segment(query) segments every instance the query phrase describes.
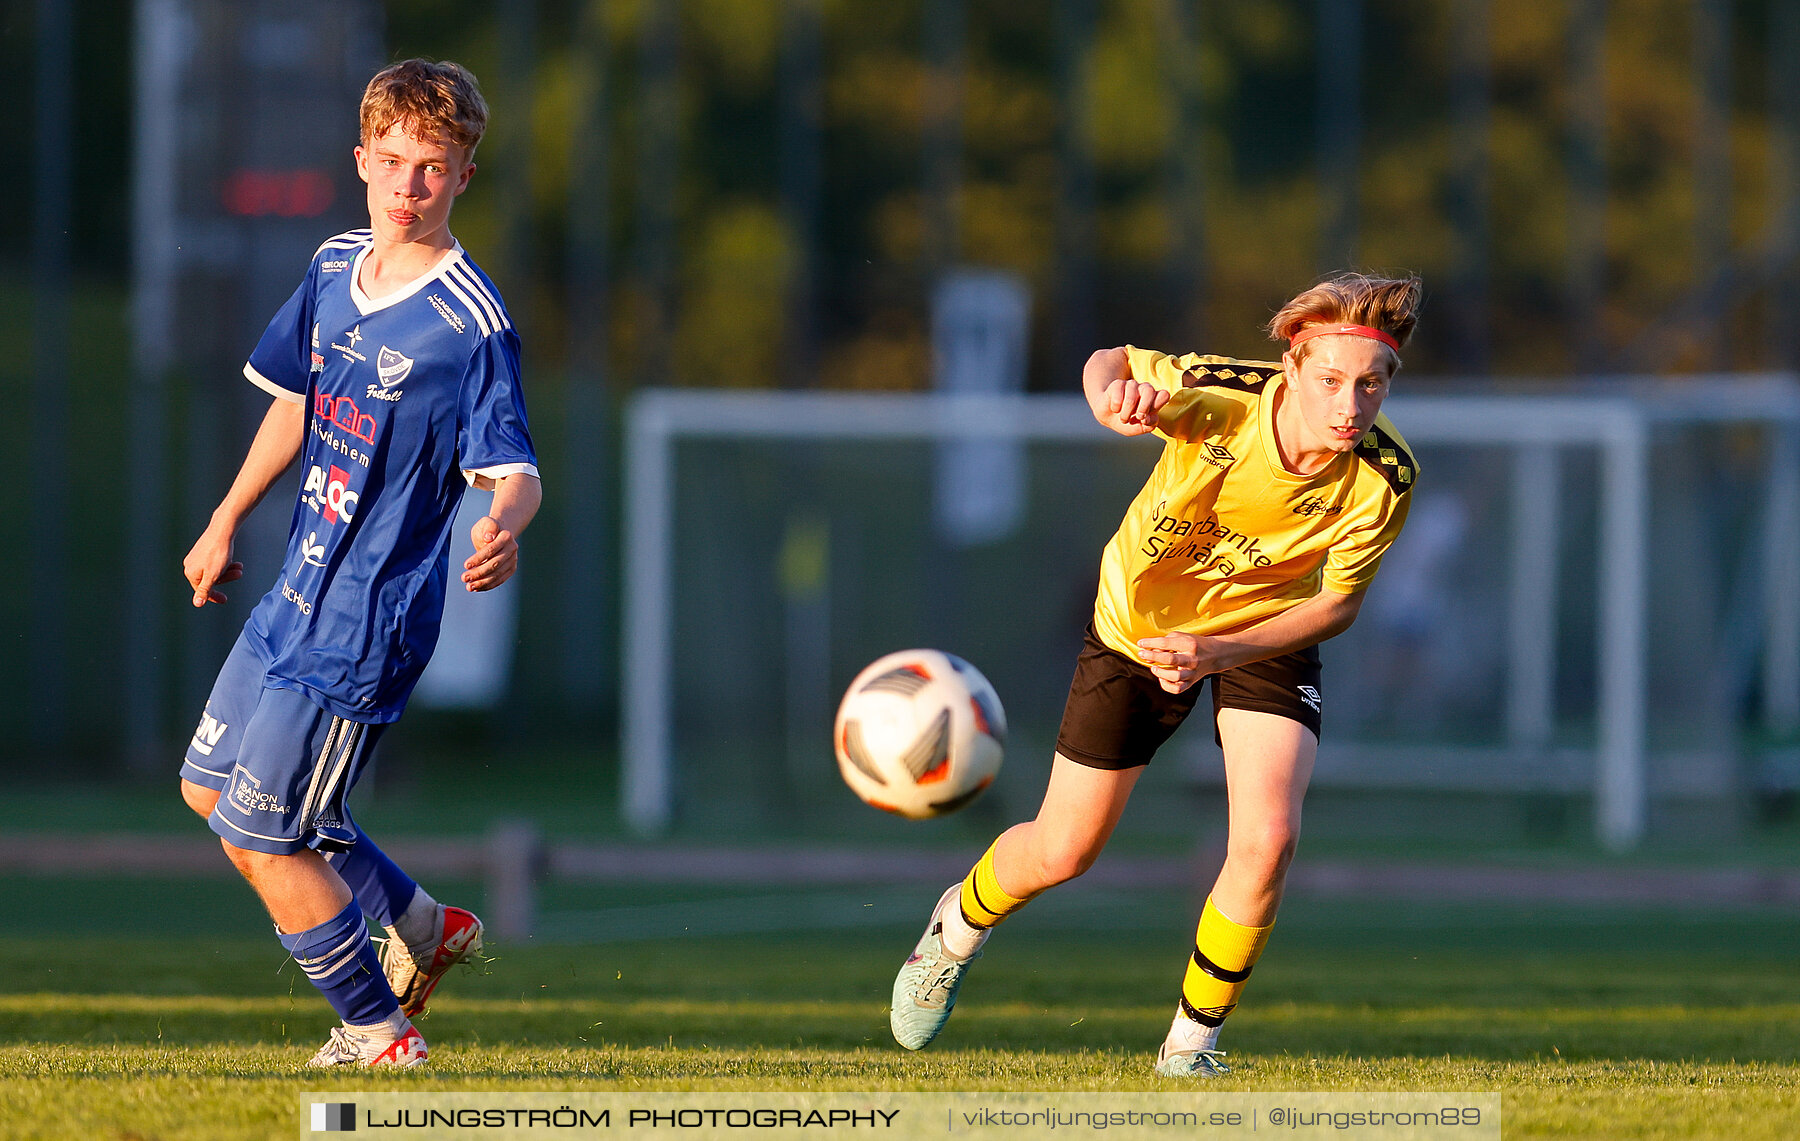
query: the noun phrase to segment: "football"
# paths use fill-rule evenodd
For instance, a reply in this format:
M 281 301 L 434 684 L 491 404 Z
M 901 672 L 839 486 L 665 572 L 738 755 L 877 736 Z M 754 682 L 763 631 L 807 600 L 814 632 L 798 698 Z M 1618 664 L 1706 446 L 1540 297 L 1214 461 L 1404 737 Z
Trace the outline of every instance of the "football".
M 1001 765 L 1006 727 L 1004 711 L 993 687 L 973 665 L 953 655 L 928 648 L 889 653 L 867 666 L 851 683 L 840 705 L 835 722 L 834 743 L 841 774 L 851 789 L 869 805 L 907 818 L 922 819 L 953 812 L 971 803 L 992 783 Z

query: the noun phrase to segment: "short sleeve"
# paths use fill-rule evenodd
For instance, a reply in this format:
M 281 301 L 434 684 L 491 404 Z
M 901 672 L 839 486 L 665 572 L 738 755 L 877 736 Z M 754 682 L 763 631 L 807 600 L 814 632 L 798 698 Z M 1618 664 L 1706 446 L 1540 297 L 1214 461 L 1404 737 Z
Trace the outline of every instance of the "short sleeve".
M 1322 577 L 1324 588 L 1340 594 L 1355 594 L 1367 588 L 1374 579 L 1382 558 L 1402 530 L 1413 497 L 1408 493 L 1385 498 L 1383 511 L 1365 527 L 1351 533 L 1328 551 Z
M 1184 372 L 1178 361 L 1165 353 L 1127 345 L 1126 350 L 1132 378 L 1173 393 L 1181 391 L 1185 387 Z
M 314 330 L 316 268 L 316 259 L 301 284 L 271 320 L 244 367 L 245 378 L 276 397 L 298 403 L 304 402 L 315 357 Z
M 538 475 L 537 459 L 530 436 L 520 379 L 519 342 L 516 333 L 508 327 L 482 339 L 472 352 L 462 384 L 458 422 L 458 462 L 470 484 L 490 488 L 496 480 L 515 473 Z

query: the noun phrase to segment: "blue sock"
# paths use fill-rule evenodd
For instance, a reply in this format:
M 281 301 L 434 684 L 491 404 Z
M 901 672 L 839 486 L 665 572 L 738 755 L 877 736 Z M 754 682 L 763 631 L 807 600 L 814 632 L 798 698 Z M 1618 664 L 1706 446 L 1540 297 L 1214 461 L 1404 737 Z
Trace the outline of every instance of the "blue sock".
M 367 915 L 382 927 L 392 926 L 413 900 L 418 885 L 365 834 L 360 834 L 348 851 L 328 853 L 326 859 L 350 887 L 356 901 Z
M 335 917 L 322 925 L 294 934 L 278 933 L 279 940 L 347 1025 L 361 1026 L 382 1022 L 397 1011 L 399 1004 L 383 974 L 361 910 L 354 901 Z

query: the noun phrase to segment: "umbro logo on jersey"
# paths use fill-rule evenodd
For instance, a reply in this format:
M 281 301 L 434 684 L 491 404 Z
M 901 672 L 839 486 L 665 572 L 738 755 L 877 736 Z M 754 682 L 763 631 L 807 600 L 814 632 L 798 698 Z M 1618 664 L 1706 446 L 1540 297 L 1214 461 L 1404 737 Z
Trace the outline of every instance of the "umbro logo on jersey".
M 1215 443 L 1205 443 L 1203 447 L 1201 458 L 1211 465 L 1222 468 L 1228 467 L 1236 458 L 1224 447 Z

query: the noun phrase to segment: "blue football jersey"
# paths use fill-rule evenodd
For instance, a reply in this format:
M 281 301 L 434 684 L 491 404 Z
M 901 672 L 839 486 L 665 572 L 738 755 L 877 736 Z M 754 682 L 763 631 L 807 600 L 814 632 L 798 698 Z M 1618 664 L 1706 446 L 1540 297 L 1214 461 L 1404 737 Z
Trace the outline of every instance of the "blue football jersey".
M 438 641 L 454 522 L 465 486 L 537 469 L 520 384 L 519 341 L 495 286 L 458 245 L 431 272 L 389 296 L 370 300 L 356 283 L 372 239 L 367 229 L 333 237 L 318 250 L 300 287 L 272 320 L 245 367 L 246 377 L 278 398 L 303 402 L 309 410 L 299 489 L 281 576 L 253 612 L 245 628 L 273 686 L 301 691 L 338 716 L 367 723 L 397 719 Z

